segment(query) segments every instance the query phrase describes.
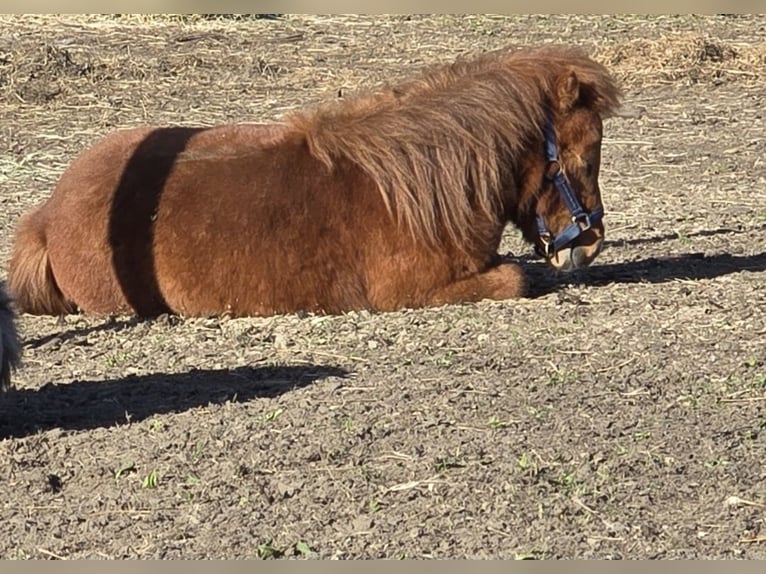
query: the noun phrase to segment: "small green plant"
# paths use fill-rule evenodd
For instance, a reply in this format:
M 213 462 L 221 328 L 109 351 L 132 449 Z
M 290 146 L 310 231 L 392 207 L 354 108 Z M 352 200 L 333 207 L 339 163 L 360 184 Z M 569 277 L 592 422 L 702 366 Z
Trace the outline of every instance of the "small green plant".
M 152 470 L 142 481 L 142 487 L 146 489 L 153 489 L 157 487 L 159 483 L 159 476 L 156 470 Z
M 376 500 L 370 500 L 368 504 L 368 510 L 370 513 L 374 513 L 379 511 L 381 509 L 381 505 L 380 501 Z
M 538 408 L 530 405 L 526 407 L 527 412 L 531 415 L 537 418 L 541 415 L 541 410 Z
M 560 473 L 558 477 L 555 481 L 567 496 L 573 496 L 571 495 L 582 496 L 594 492 L 594 487 L 588 482 L 579 477 L 574 471 L 565 471 Z
M 314 550 L 305 542 L 301 541 L 295 544 L 295 551 L 305 557 L 308 557 L 314 554 Z
M 258 556 L 263 559 L 272 559 L 281 557 L 284 553 L 283 551 L 275 547 L 269 542 L 267 543 L 263 543 L 258 546 L 257 549 Z
M 107 365 L 110 367 L 115 367 L 127 363 L 129 359 L 128 355 L 124 353 L 116 353 L 111 355 L 106 358 Z
M 506 421 L 501 420 L 498 416 L 492 415 L 489 419 L 488 423 L 491 428 L 495 429 L 503 427 L 507 427 L 510 423 Z
M 560 475 L 558 480 L 559 484 L 567 487 L 571 487 L 576 482 L 576 478 L 574 473 L 569 472 L 565 472 Z
M 532 552 L 523 552 L 519 553 L 515 553 L 514 556 L 514 560 L 538 560 L 538 557 L 536 553 Z
M 118 468 L 114 472 L 115 479 L 120 479 L 124 475 L 130 472 L 135 472 L 136 468 L 135 463 L 131 462 L 126 464 L 125 464 Z
M 556 370 L 551 373 L 547 376 L 546 384 L 550 386 L 555 386 L 568 383 L 574 382 L 577 378 L 576 374 L 560 370 Z
M 343 427 L 345 432 L 352 432 L 353 428 L 353 421 L 350 417 L 346 417 L 343 423 Z
M 268 422 L 269 421 L 273 421 L 280 417 L 283 413 L 285 411 L 281 408 L 277 408 L 271 411 L 270 411 L 264 416 L 264 420 Z
M 161 420 L 155 419 L 150 422 L 149 428 L 149 432 L 153 433 L 163 429 L 164 425 L 164 424 Z
M 455 358 L 455 352 L 450 350 L 446 354 L 439 358 L 437 362 L 439 366 L 444 367 L 450 367 L 454 364 Z

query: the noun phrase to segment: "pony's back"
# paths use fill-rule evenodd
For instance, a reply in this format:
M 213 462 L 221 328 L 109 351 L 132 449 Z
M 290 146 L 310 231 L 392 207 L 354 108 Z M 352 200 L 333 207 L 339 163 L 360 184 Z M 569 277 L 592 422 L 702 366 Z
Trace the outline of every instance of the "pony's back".
M 0 391 L 5 391 L 9 389 L 11 385 L 10 377 L 11 371 L 19 365 L 20 357 L 20 346 L 14 321 L 14 315 L 11 305 L 11 300 L 2 287 L 0 287 Z

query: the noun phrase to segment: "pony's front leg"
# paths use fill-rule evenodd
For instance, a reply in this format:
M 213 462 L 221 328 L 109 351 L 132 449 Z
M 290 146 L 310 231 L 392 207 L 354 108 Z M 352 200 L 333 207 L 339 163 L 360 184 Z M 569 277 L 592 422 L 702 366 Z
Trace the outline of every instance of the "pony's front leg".
M 429 304 L 435 306 L 465 302 L 475 302 L 483 299 L 502 300 L 519 298 L 525 296 L 527 287 L 525 275 L 520 266 L 514 263 L 502 263 L 480 273 L 464 278 L 440 288 L 432 293 Z

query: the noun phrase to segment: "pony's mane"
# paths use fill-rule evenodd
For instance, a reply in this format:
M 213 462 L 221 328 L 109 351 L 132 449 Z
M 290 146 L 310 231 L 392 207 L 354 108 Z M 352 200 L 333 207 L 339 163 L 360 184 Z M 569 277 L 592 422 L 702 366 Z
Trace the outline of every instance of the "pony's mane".
M 286 122 L 305 136 L 311 153 L 331 169 L 338 158 L 346 158 L 362 168 L 378 186 L 387 208 L 415 234 L 437 243 L 448 238 L 462 246 L 472 235 L 472 214 L 477 208 L 486 215 L 498 217 L 504 179 L 531 138 L 540 137 L 547 107 L 555 97 L 554 81 L 565 71 L 574 70 L 582 84 L 589 86 L 593 94 L 589 103 L 604 117 L 619 106 L 619 91 L 605 68 L 574 47 L 545 46 L 540 48 L 496 51 L 435 68 L 417 77 L 372 93 L 367 93 L 288 116 Z

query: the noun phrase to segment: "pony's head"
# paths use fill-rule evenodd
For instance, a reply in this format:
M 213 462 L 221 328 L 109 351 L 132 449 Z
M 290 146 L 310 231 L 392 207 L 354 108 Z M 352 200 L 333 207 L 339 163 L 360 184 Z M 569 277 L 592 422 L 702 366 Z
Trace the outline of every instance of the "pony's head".
M 603 117 L 618 106 L 619 91 L 609 78 L 604 69 L 590 60 L 584 69 L 566 68 L 554 78 L 541 136 L 542 148 L 538 157 L 524 158 L 526 179 L 524 186 L 533 192 L 527 194 L 526 215 L 518 222 L 526 239 L 535 245 L 535 249 L 556 270 L 567 271 L 588 266 L 601 251 L 604 239 L 603 210 L 598 178 L 600 169 Z

